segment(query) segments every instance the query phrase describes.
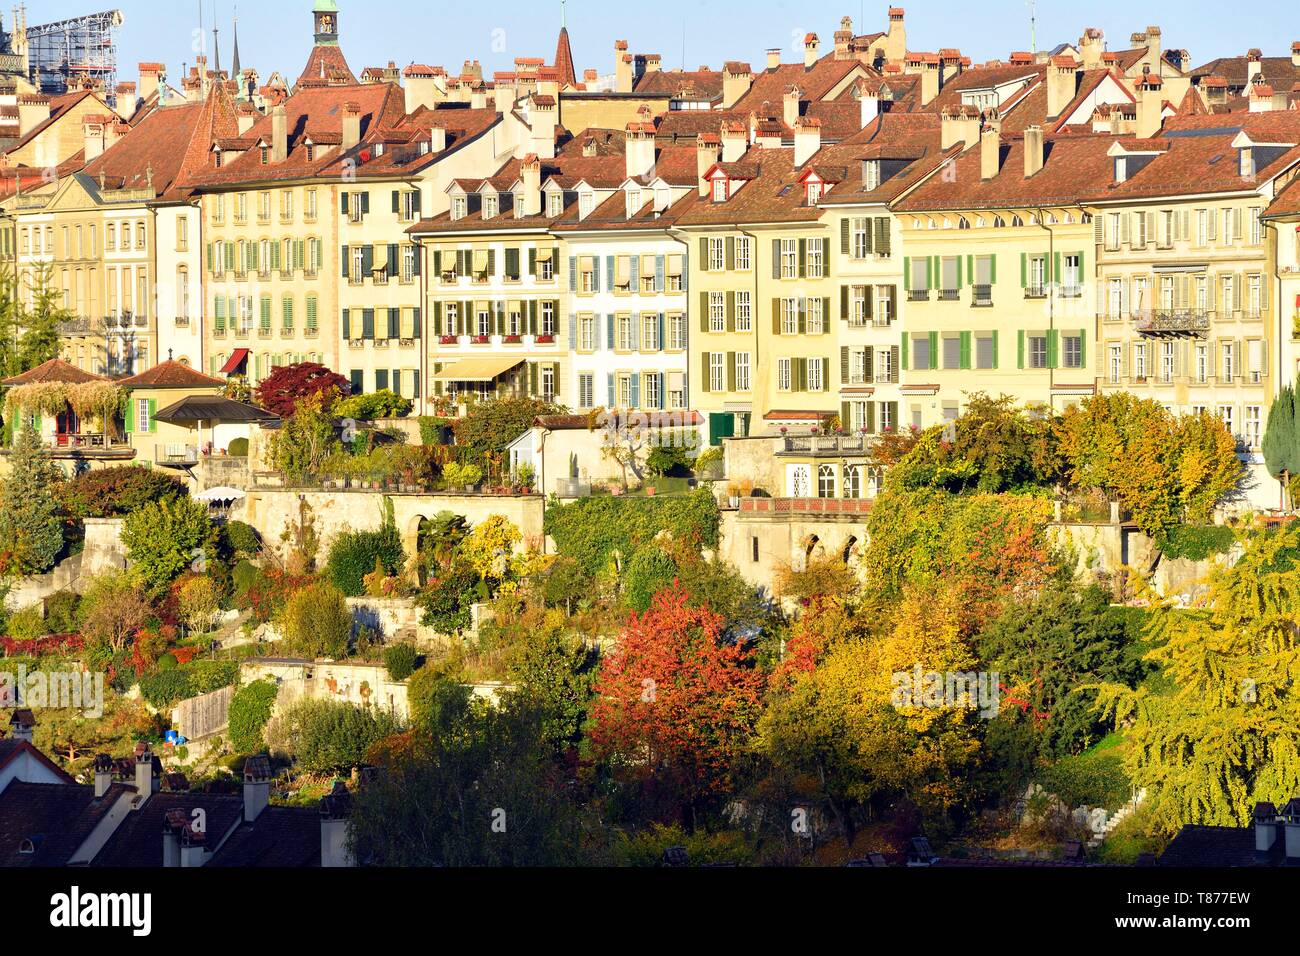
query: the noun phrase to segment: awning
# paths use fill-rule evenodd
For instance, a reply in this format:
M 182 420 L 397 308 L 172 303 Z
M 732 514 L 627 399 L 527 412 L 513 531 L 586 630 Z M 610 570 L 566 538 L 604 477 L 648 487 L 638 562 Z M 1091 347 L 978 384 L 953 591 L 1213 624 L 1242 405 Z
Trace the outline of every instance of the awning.
M 233 353 L 231 357 L 221 369 L 219 374 L 228 375 L 232 374 L 244 364 L 250 354 L 250 349 L 236 349 Z
M 214 422 L 221 423 L 236 423 L 277 420 L 277 416 L 258 407 L 219 396 L 209 395 L 188 397 L 155 413 L 154 418 L 161 421 L 172 423 Z
M 246 493 L 242 490 L 226 487 L 217 487 L 202 492 L 194 496 L 195 500 L 206 503 L 221 503 L 241 500 L 246 497 Z
M 432 380 L 452 382 L 491 382 L 522 364 L 524 360 L 520 358 L 483 358 L 463 360 L 452 364 L 432 376 Z

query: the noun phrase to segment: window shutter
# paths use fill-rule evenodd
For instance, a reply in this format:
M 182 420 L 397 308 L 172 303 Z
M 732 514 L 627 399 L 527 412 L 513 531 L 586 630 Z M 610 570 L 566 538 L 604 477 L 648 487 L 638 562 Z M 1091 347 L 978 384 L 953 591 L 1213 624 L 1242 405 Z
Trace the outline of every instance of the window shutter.
M 391 195 L 392 201 L 392 214 L 400 214 L 400 193 L 397 189 L 393 190 Z
M 125 419 L 125 429 L 127 433 L 133 433 L 135 429 L 135 415 L 136 401 L 131 398 L 127 403 Z M 8 425 L 12 429 L 12 421 L 8 421 Z
M 1020 284 L 1022 289 L 1027 287 L 1027 254 L 1023 252 L 1020 255 Z
M 1025 365 L 1025 332 L 1021 329 L 1018 333 L 1018 368 L 1024 369 Z
M 846 217 L 841 220 L 840 237 L 841 254 L 846 256 L 850 254 L 850 244 L 851 240 L 850 231 L 851 223 L 849 218 Z
M 656 318 L 657 324 L 657 342 L 658 348 L 661 352 L 668 347 L 665 338 L 665 317 L 664 313 L 658 313 Z
M 875 286 L 865 286 L 864 291 L 865 318 L 870 319 L 874 319 L 874 310 Z
M 370 195 L 368 191 L 359 194 L 361 202 L 361 211 L 363 215 L 370 213 Z
M 341 245 L 341 276 L 345 279 L 349 277 L 349 247 L 346 245 Z
M 1059 332 L 1056 330 L 1051 330 L 1048 335 L 1048 367 L 1054 369 L 1058 367 L 1059 353 Z
M 909 361 L 908 336 L 905 331 L 901 337 L 901 347 L 898 352 L 899 364 L 896 366 L 906 371 L 909 367 Z
M 349 194 L 346 192 L 340 192 L 341 208 L 341 212 L 345 217 L 349 212 Z
M 772 275 L 773 279 L 779 279 L 781 276 L 781 243 L 779 239 L 772 239 Z
M 735 291 L 728 291 L 725 295 L 725 327 L 727 332 L 735 332 Z
M 349 309 L 343 309 L 341 314 L 342 316 L 342 337 L 344 341 L 351 341 L 350 314 Z
M 798 240 L 798 274 L 799 278 L 807 278 L 807 240 L 802 238 Z
M 568 261 L 569 263 L 569 289 L 571 293 L 576 293 L 577 289 L 577 260 L 575 256 L 570 256 Z
M 730 351 L 726 353 L 725 362 L 726 388 L 728 392 L 736 392 L 735 369 L 735 351 Z
M 613 291 L 615 287 L 615 257 L 611 255 L 605 257 L 606 273 L 607 282 L 605 287 L 607 291 Z
M 656 279 L 655 292 L 664 292 L 666 289 L 666 256 L 657 254 L 655 263 L 656 273 Z
M 999 334 L 996 330 L 992 332 L 992 367 L 996 370 L 999 366 L 998 350 L 999 340 Z
M 772 326 L 774 335 L 781 335 L 781 300 L 778 298 L 772 298 Z
M 703 291 L 699 293 L 700 309 L 700 331 L 707 333 L 710 329 L 709 306 L 709 293 Z
M 149 433 L 153 434 L 157 432 L 157 424 L 156 413 L 157 403 L 156 399 L 148 399 Z
M 702 364 L 701 387 L 701 391 L 707 393 L 711 391 L 710 364 L 710 354 L 704 351 L 701 355 Z
M 728 236 L 725 240 L 725 267 L 727 271 L 735 271 L 735 237 Z
M 960 333 L 959 343 L 960 341 L 960 368 L 966 370 L 972 368 L 971 353 L 972 336 L 968 330 Z
M 850 377 L 850 350 L 848 346 L 842 346 L 840 350 L 840 362 L 841 384 L 844 385 L 849 383 Z
M 537 273 L 537 249 L 534 247 L 529 250 L 529 275 L 535 277 Z
M 847 321 L 850 316 L 849 302 L 850 300 L 850 290 L 848 286 L 841 286 L 840 291 L 840 313 L 841 320 Z
M 929 349 L 930 353 L 929 362 L 929 369 L 934 370 L 940 367 L 938 359 L 939 339 L 939 335 L 937 331 L 933 331 L 929 333 Z
M 1061 277 L 1061 253 L 1057 252 L 1053 254 L 1052 265 L 1052 273 L 1048 280 L 1060 283 Z
M 1097 245 L 1104 245 L 1104 226 L 1105 220 L 1103 215 L 1097 215 L 1094 219 L 1094 240 Z
M 608 314 L 606 318 L 607 327 L 606 332 L 606 337 L 607 347 L 609 351 L 614 351 L 616 346 L 616 317 L 612 314 Z
M 607 399 L 608 397 L 607 407 L 612 410 L 617 407 L 616 402 L 617 398 L 616 393 L 615 377 L 613 373 L 607 373 Z
M 705 237 L 699 240 L 700 267 L 702 271 L 710 271 L 710 264 L 708 254 L 708 249 L 709 239 Z

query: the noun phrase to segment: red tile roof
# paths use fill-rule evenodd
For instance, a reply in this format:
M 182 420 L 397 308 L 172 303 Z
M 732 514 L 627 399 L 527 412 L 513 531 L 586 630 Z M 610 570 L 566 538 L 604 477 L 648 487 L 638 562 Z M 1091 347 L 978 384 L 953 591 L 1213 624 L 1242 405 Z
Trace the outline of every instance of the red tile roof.
M 128 389 L 161 388 L 224 388 L 225 382 L 199 372 L 189 366 L 173 360 L 167 360 L 152 368 L 135 376 L 120 380 L 118 384 Z
M 95 381 L 106 381 L 104 377 L 85 371 L 63 360 L 55 358 L 21 374 L 3 380 L 0 384 L 7 386 L 14 386 L 37 383 L 54 382 L 69 384 L 77 384 Z

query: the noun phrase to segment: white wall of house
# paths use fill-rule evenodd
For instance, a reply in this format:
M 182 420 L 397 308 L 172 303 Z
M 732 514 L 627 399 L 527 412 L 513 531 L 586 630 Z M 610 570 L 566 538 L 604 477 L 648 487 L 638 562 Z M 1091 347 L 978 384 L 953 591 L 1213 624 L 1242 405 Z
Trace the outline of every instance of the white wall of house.
M 159 353 L 153 361 L 165 361 L 170 353 L 171 357 L 196 369 L 204 370 L 203 335 L 202 251 L 201 212 L 197 206 L 179 205 L 160 206 L 155 213 L 157 267 L 155 287 Z

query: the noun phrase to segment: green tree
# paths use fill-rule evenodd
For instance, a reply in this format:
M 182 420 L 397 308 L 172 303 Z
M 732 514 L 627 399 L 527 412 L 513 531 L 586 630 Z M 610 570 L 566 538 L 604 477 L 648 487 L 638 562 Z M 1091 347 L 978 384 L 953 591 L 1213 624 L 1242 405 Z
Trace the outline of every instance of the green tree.
M 325 462 L 340 446 L 336 433 L 333 417 L 325 411 L 326 403 L 332 400 L 326 395 L 315 393 L 301 399 L 290 417 L 282 421 L 282 426 L 271 440 L 270 457 L 275 468 L 294 481 L 320 471 Z
M 20 333 L 17 356 L 21 372 L 34 368 L 58 356 L 60 347 L 59 325 L 73 317 L 71 311 L 63 307 L 61 300 L 62 293 L 55 287 L 53 263 L 39 263 L 29 275 L 30 305 L 23 310 L 19 319 Z
M 1293 478 L 1300 474 L 1300 412 L 1297 408 L 1295 388 L 1288 383 L 1280 392 L 1271 406 L 1262 445 L 1266 465 L 1271 475 L 1280 481 L 1290 504 L 1290 488 Z
M 265 749 L 264 728 L 270 719 L 278 693 L 278 688 L 273 681 L 255 681 L 242 687 L 233 695 L 229 707 L 229 726 L 232 748 L 239 754 L 255 754 Z
M 1300 694 L 1293 679 L 1300 661 L 1300 529 L 1289 525 L 1277 531 L 1257 531 L 1246 537 L 1244 555 L 1231 567 L 1220 568 L 1212 575 L 1205 605 L 1187 611 L 1165 604 L 1157 609 L 1147 635 L 1153 647 L 1146 657 L 1161 668 L 1162 684 L 1145 683 L 1135 689 L 1122 685 L 1105 685 L 1098 699 L 1107 717 L 1126 725 L 1131 746 L 1126 765 L 1134 784 L 1147 789 L 1148 811 L 1162 832 L 1172 834 L 1185 824 L 1244 826 L 1250 821 L 1254 802 L 1268 800 L 1280 806 L 1300 791 Z
M 454 427 L 457 444 L 466 447 L 478 458 L 485 459 L 490 455 L 501 455 L 508 445 L 530 428 L 537 416 L 563 414 L 567 409 L 553 403 L 531 398 L 504 398 L 474 404 L 466 415 L 455 420 Z
M 346 657 L 353 628 L 353 619 L 342 592 L 329 583 L 321 582 L 297 590 L 288 599 L 278 617 L 279 628 L 287 646 L 291 651 L 314 659 L 320 657 L 339 659 Z
M 357 706 L 346 702 L 326 700 L 308 700 L 298 704 L 267 726 L 266 737 L 273 750 L 284 752 L 293 757 L 301 768 L 309 772 L 345 771 L 366 761 L 367 752 L 373 745 L 396 732 L 399 728 L 394 719 L 382 710 Z
M 188 497 L 173 500 L 163 499 L 149 503 L 126 517 L 121 535 L 134 571 L 151 594 L 160 595 L 175 579 L 188 570 L 206 574 L 208 563 L 216 559 L 216 532 L 205 505 Z
M 3 573 L 18 575 L 40 574 L 53 567 L 64 545 L 63 525 L 58 513 L 55 492 L 62 480 L 62 474 L 41 447 L 38 436 L 31 427 L 23 427 L 9 458 L 10 472 L 5 482 L 0 500 L 0 553 L 3 557 Z

